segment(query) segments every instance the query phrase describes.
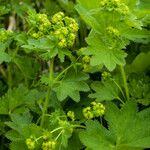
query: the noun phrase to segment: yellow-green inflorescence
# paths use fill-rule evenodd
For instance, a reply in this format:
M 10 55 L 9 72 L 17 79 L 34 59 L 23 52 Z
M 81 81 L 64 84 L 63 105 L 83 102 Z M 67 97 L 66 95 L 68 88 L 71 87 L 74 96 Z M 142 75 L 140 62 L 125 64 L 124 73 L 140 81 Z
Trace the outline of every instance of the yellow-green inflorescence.
M 105 112 L 105 106 L 101 103 L 93 101 L 91 104 L 91 106 L 89 106 L 83 109 L 83 114 L 86 119 L 93 119 L 93 118 L 102 116 Z
M 50 35 L 54 37 L 57 41 L 57 43 L 58 47 L 63 48 L 65 48 L 73 46 L 76 36 L 78 29 L 78 25 L 76 21 L 72 18 L 67 16 L 65 16 L 63 12 L 58 12 L 52 16 L 51 20 L 49 20 L 47 15 L 45 14 L 37 14 L 36 17 L 37 18 L 36 21 L 37 26 L 33 27 L 34 29 L 33 28 L 29 34 L 30 36 L 37 39 L 45 36 Z
M 34 150 L 35 148 L 36 143 L 34 137 L 31 136 L 30 138 L 26 139 L 26 144 L 29 150 Z
M 12 35 L 13 31 L 2 29 L 0 31 L 0 42 L 6 42 L 10 37 Z
M 102 74 L 102 80 L 104 81 L 111 78 L 111 74 L 108 72 L 104 71 Z
M 119 37 L 120 36 L 120 32 L 118 31 L 119 30 L 111 26 L 110 26 L 106 28 L 107 33 L 113 37 Z
M 84 72 L 88 72 L 91 68 L 90 63 L 90 58 L 91 60 L 90 56 L 85 55 L 82 59 L 83 66 L 83 70 Z
M 124 3 L 120 1 L 122 0 L 103 0 L 100 2 L 100 6 L 105 10 L 108 11 L 113 11 L 117 12 L 122 15 L 128 15 L 129 13 L 129 9 L 127 5 Z
M 68 111 L 67 113 L 67 117 L 69 117 L 73 122 L 75 119 L 75 113 L 72 111 Z
M 52 140 L 53 141 L 49 141 L 43 142 L 42 146 L 42 150 L 54 150 L 56 147 L 56 141 Z

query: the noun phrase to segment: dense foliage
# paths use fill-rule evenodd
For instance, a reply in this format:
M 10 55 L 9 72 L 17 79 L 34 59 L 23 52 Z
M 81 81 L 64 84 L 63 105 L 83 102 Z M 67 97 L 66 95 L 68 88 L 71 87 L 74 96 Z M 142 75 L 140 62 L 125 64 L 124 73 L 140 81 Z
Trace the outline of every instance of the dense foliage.
M 144 150 L 150 148 L 150 44 L 150 0 L 53 0 L 0 0 L 0 104 L 0 150 L 79 150 Z

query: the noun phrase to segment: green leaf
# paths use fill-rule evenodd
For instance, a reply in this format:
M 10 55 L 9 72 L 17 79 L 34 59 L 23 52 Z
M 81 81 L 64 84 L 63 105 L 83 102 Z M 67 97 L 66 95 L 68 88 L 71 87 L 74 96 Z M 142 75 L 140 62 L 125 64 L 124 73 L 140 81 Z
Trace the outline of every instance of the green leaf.
M 148 76 L 143 73 L 133 73 L 129 75 L 128 84 L 130 96 L 133 97 L 131 98 L 137 100 L 137 102 L 143 105 L 148 106 L 150 103 L 150 92 L 149 94 L 150 88 L 150 80 L 149 76 Z
M 127 69 L 129 73 L 136 72 L 140 72 L 138 73 L 149 70 L 150 64 L 150 58 L 149 60 L 150 56 L 150 52 L 145 53 L 143 52 L 142 52 L 138 54 L 130 65 L 127 65 Z
M 30 91 L 27 89 L 28 88 L 22 85 L 19 85 L 18 88 L 15 88 L 11 90 L 7 90 L 9 91 L 2 97 L 1 96 L 0 102 L 1 106 L 0 104 L 0 114 L 6 115 L 8 114 L 15 113 L 19 113 L 23 112 L 28 109 L 28 108 L 34 110 L 32 111 L 37 111 L 37 108 L 36 103 L 39 99 L 43 97 L 43 94 L 40 92 L 36 90 L 30 90 Z
M 150 36 L 150 31 L 149 31 L 145 29 L 140 30 L 133 28 L 125 27 L 124 25 L 119 27 L 121 28 L 119 29 L 121 33 L 122 37 L 124 37 L 128 39 L 129 40 L 140 43 L 144 43 L 145 44 L 149 42 Z
M 69 141 L 68 148 L 66 149 L 70 150 L 73 150 L 82 149 L 83 146 L 79 138 L 78 132 L 76 131 L 77 132 L 73 132 L 73 134 Z M 74 146 L 71 145 L 76 145 Z
M 92 150 L 96 150 L 95 149 L 99 150 L 103 149 L 104 150 L 140 150 L 146 148 L 150 148 L 150 117 L 149 119 L 150 112 L 150 108 L 146 109 L 142 111 L 138 112 L 136 103 L 132 101 L 127 101 L 122 107 L 120 110 L 116 105 L 112 103 L 108 103 L 106 106 L 106 111 L 105 118 L 108 124 L 108 129 L 104 128 L 98 121 L 88 121 L 86 125 L 87 126 L 86 130 L 81 132 L 80 134 L 80 138 L 83 144 L 88 148 Z
M 95 32 L 91 32 L 88 38 L 87 37 L 87 42 L 89 46 L 82 52 L 87 55 L 92 55 L 91 60 L 91 64 L 92 66 L 101 65 L 105 65 L 107 69 L 111 71 L 115 69 L 116 65 L 124 65 L 125 63 L 125 57 L 128 55 L 122 50 L 120 49 L 124 47 L 125 46 L 121 44 L 114 48 L 113 46 L 107 46 L 102 39 L 102 36 L 99 34 Z
M 89 91 L 89 88 L 86 82 L 84 81 L 88 79 L 88 75 L 85 74 L 81 72 L 75 72 L 75 70 L 72 70 L 72 69 L 68 71 L 65 76 L 60 82 L 54 89 L 57 95 L 59 101 L 63 101 L 65 99 L 69 96 L 70 97 L 75 101 L 78 102 L 80 99 L 80 93 L 78 92 L 82 91 L 86 92 Z
M 100 2 L 99 0 L 88 1 L 86 0 L 76 0 L 78 1 L 78 5 L 79 4 L 83 7 L 84 7 L 89 10 L 97 8 L 99 8 Z
M 19 133 L 14 130 L 12 130 L 8 131 L 5 135 L 9 140 L 13 141 L 18 142 L 22 141 L 22 137 Z
M 107 106 L 108 108 L 106 112 L 106 119 L 108 122 L 109 126 L 109 130 L 114 132 L 117 139 L 117 144 L 120 145 L 127 145 L 133 147 L 149 148 L 150 146 L 149 140 L 150 138 L 150 119 L 148 116 L 150 112 L 150 109 L 144 110 L 140 112 L 137 112 L 137 106 L 135 102 L 129 101 L 121 108 L 122 109 L 117 111 L 121 111 L 116 115 L 116 106 L 115 108 L 114 104 L 110 104 Z M 138 143 L 141 142 L 141 144 Z M 144 139 L 145 141 L 142 140 Z
M 88 10 L 84 8 L 80 5 L 77 5 L 76 8 L 78 12 L 86 23 L 91 27 L 97 30 L 97 32 L 100 31 L 102 32 L 103 27 L 102 29 L 101 27 L 97 20 L 96 21 L 96 17 L 95 19 L 89 11 L 86 11 Z
M 114 70 L 116 67 L 116 65 L 124 65 L 125 63 L 125 58 L 127 54 L 121 49 L 124 49 L 129 43 L 129 41 L 132 41 L 142 43 L 148 43 L 150 38 L 150 32 L 142 27 L 142 20 L 136 16 L 135 10 L 137 9 L 137 5 L 139 4 L 137 0 L 132 1 L 126 0 L 119 2 L 123 5 L 127 5 L 128 6 L 130 10 L 130 14 L 125 16 L 123 16 L 117 12 L 113 11 L 106 11 L 100 8 L 100 2 L 96 0 L 85 3 L 85 0 L 78 0 L 78 4 L 77 4 L 76 8 L 78 12 L 86 23 L 88 25 L 92 28 L 93 31 L 88 35 L 87 42 L 88 46 L 83 54 L 87 55 L 91 55 L 91 64 L 92 66 L 101 65 L 99 64 L 106 66 L 106 68 L 110 71 Z M 120 35 L 121 36 L 117 39 L 116 39 L 107 34 L 107 27 L 108 27 L 111 26 L 115 28 L 119 31 Z
M 0 64 L 4 62 L 10 62 L 11 61 L 11 57 L 5 52 L 1 51 L 0 54 Z
M 8 90 L 8 91 L 0 100 L 1 103 L 0 108 L 0 114 L 9 114 L 15 111 L 17 111 L 18 108 L 20 108 L 18 107 L 22 105 L 23 100 L 23 96 L 28 92 L 27 88 L 22 85 L 21 85 L 17 88 L 12 89 L 14 90 Z
M 93 98 L 100 102 L 106 100 L 106 101 L 110 101 L 118 97 L 119 93 L 119 89 L 118 88 L 114 83 L 113 81 L 100 82 L 96 81 L 97 82 L 93 82 L 91 86 L 91 88 L 96 92 L 89 95 L 90 98 Z
M 32 117 L 28 111 L 26 112 L 25 112 L 22 114 L 11 114 L 10 116 L 12 121 L 5 122 L 5 124 L 15 131 L 21 135 L 28 134 L 28 132 L 25 133 L 24 130 L 25 126 L 26 128 L 27 126 L 29 131 L 29 127 L 28 127 L 32 120 Z M 10 133 L 9 131 L 8 133 L 8 137 L 9 137 L 12 139 L 14 135 L 14 140 L 16 140 L 16 134 L 12 135 L 12 133 L 10 137 Z
M 115 147 L 115 144 L 109 135 L 110 134 L 108 130 L 101 126 L 98 121 L 88 121 L 86 124 L 86 130 L 81 132 L 79 135 L 81 141 L 85 146 L 91 150 L 113 150 L 113 147 Z
M 32 79 L 36 76 L 35 75 L 39 69 L 40 68 L 40 64 L 34 59 L 30 57 L 22 56 L 17 56 L 16 58 L 15 56 L 14 62 L 17 66 L 25 78 L 28 78 Z
M 23 141 L 19 141 L 19 143 L 17 142 L 12 142 L 10 145 L 10 149 L 13 150 L 20 150 L 20 148 L 23 150 L 28 150 L 28 149 L 26 145 Z
M 51 40 L 47 38 L 42 38 L 37 40 L 35 39 L 28 39 L 27 41 L 27 45 L 23 45 L 22 47 L 28 50 L 25 51 L 29 52 L 33 52 L 31 51 L 38 52 L 44 52 L 44 50 L 47 50 L 53 47 L 54 47 L 54 46 Z

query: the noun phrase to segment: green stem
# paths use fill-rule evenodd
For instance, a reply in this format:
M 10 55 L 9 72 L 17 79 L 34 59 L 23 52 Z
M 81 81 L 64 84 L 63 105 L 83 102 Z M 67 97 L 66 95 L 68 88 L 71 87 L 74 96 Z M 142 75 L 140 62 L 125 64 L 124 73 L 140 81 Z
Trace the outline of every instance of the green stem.
M 76 128 L 82 128 L 86 129 L 86 127 L 82 125 L 74 125 L 71 127 Z
M 116 97 L 116 99 L 118 99 L 123 105 L 124 103 L 124 102 L 120 97 Z
M 13 61 L 17 54 L 19 49 L 19 46 L 17 46 L 14 52 L 12 57 L 12 61 Z
M 113 79 L 112 80 L 118 88 L 120 91 L 124 99 L 126 99 L 125 95 L 123 91 L 117 82 Z
M 35 28 L 31 27 L 27 33 L 27 35 Z
M 63 129 L 63 127 L 58 127 L 60 128 L 57 128 L 51 131 L 50 133 L 53 133 L 61 129 Z
M 58 81 L 66 71 L 70 69 L 73 65 L 73 64 L 69 66 L 65 69 L 55 78 L 54 82 Z
M 129 100 L 129 91 L 128 87 L 127 82 L 125 71 L 123 66 L 120 66 L 120 69 L 122 77 L 125 90 L 127 100 Z
M 62 130 L 55 139 L 56 142 L 57 140 L 61 135 L 63 132 L 63 130 Z
M 59 74 L 58 75 L 54 80 L 54 83 L 53 84 L 57 82 L 55 81 L 59 81 L 59 80 L 62 76 L 65 72 L 66 74 L 66 71 L 70 69 L 71 67 L 75 65 L 75 64 L 78 60 L 80 57 L 80 56 L 75 60 L 77 61 L 66 68 Z
M 52 85 L 53 75 L 53 70 L 54 60 L 53 58 L 50 62 L 49 73 L 49 85 L 47 93 L 45 100 L 43 109 L 42 114 L 40 126 L 42 127 L 44 123 L 45 115 L 47 112 L 49 102 L 49 98 L 51 94 Z
M 0 72 L 5 79 L 7 79 L 7 77 L 6 73 L 3 68 L 4 67 L 0 66 Z

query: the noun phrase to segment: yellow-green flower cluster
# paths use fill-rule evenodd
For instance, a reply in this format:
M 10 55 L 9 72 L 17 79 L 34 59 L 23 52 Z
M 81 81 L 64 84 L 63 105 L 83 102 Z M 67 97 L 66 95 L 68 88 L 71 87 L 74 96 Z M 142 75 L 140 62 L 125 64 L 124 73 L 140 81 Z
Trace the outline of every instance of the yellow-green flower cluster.
M 102 116 L 104 114 L 105 110 L 105 106 L 101 103 L 95 102 L 95 101 L 91 103 L 91 106 L 89 106 L 83 109 L 83 114 L 86 119 L 92 119 L 96 117 Z
M 53 16 L 51 21 L 52 23 L 53 28 L 53 32 L 55 36 L 58 40 L 58 46 L 61 48 L 71 47 L 74 43 L 76 36 L 76 34 L 78 30 L 78 25 L 74 19 L 66 16 L 65 17 L 64 13 L 60 12 L 58 13 Z
M 29 150 L 34 150 L 35 148 L 35 143 L 36 145 L 34 137 L 31 136 L 30 138 L 26 139 L 26 144 Z
M 36 25 L 38 25 L 33 28 L 32 26 L 32 31 L 30 33 L 31 37 L 38 39 L 38 38 L 42 37 L 49 32 L 49 31 L 51 27 L 51 23 L 48 18 L 46 14 L 37 14 L 36 17 L 36 22 L 37 20 Z
M 29 33 L 30 36 L 37 39 L 43 37 L 47 35 L 51 35 L 54 36 L 57 42 L 57 45 L 61 48 L 65 48 L 73 46 L 76 36 L 76 34 L 78 30 L 78 25 L 74 19 L 69 17 L 65 16 L 63 12 L 58 12 L 52 16 L 51 20 L 49 20 L 46 14 L 36 14 L 35 17 L 36 18 L 35 21 L 33 21 L 33 16 L 30 22 L 34 22 L 34 26 L 33 24 Z M 31 18 L 30 16 L 29 18 Z
M 52 134 L 48 131 L 44 131 L 43 136 L 42 137 L 44 141 L 46 141 L 52 138 Z
M 63 12 L 59 12 L 55 14 L 54 14 L 51 21 L 52 21 L 53 24 L 56 24 L 62 21 L 64 17 L 65 16 Z
M 117 9 L 116 10 L 117 12 L 123 15 L 128 15 L 129 13 L 129 7 L 127 5 L 124 4 L 120 5 L 121 6 Z
M 129 9 L 128 6 L 119 0 L 102 0 L 100 4 L 100 5 L 104 10 L 111 11 L 115 11 L 123 15 L 127 15 L 129 13 Z
M 42 150 L 54 150 L 56 147 L 56 141 L 46 141 L 48 142 L 43 142 L 42 146 Z
M 101 7 L 109 11 L 112 11 L 119 7 L 120 1 L 121 0 L 102 0 L 100 4 Z
M 90 56 L 87 56 L 87 55 L 83 57 L 82 60 L 84 63 L 90 63 Z
M 104 71 L 102 74 L 102 80 L 104 80 L 104 81 L 110 78 L 111 76 L 112 75 L 108 72 Z
M 82 60 L 83 66 L 83 70 L 84 72 L 88 72 L 91 68 L 90 63 L 90 56 L 87 56 L 87 55 L 83 57 Z
M 107 33 L 113 37 L 119 37 L 120 36 L 120 32 L 118 31 L 119 30 L 111 26 L 110 26 L 106 28 Z
M 103 115 L 105 111 L 105 108 L 103 104 L 102 103 L 98 103 L 94 101 L 94 102 L 91 103 L 92 107 L 92 110 L 95 117 L 98 117 Z
M 10 36 L 11 36 L 13 32 L 9 30 L 1 29 L 0 32 L 0 42 L 6 42 Z
M 68 111 L 67 113 L 67 117 L 69 117 L 73 122 L 75 119 L 75 113 L 72 111 Z
M 86 119 L 90 119 L 94 118 L 94 113 L 93 115 L 92 108 L 91 107 L 87 107 L 83 109 L 83 114 Z

